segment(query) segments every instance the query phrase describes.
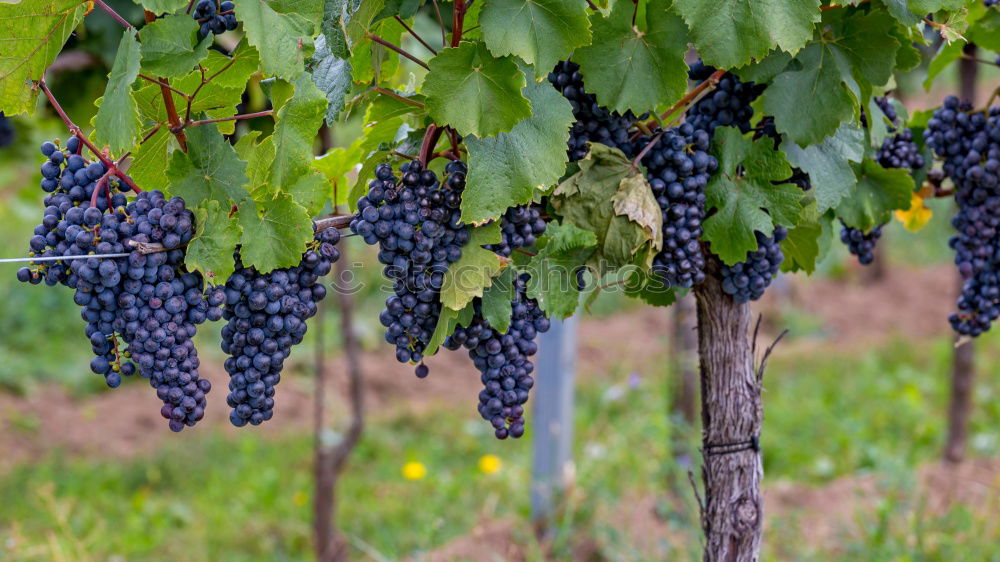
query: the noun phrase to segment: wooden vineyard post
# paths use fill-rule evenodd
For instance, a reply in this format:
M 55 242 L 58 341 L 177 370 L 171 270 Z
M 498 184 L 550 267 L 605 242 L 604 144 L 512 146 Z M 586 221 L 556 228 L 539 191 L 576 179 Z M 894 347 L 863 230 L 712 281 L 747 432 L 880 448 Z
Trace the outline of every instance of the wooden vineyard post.
M 534 426 L 531 495 L 531 509 L 538 536 L 545 537 L 552 527 L 550 523 L 555 513 L 557 496 L 569 485 L 572 472 L 573 394 L 576 365 L 578 317 L 574 316 L 562 321 L 553 319 L 549 331 L 540 336 L 533 402 L 532 422 Z
M 763 412 L 759 371 L 755 371 L 750 333 L 751 313 L 748 304 L 737 304 L 724 292 L 717 276 L 718 262 L 712 259 L 706 280 L 696 288 L 701 389 L 704 498 L 702 508 L 702 524 L 705 537 L 704 561 L 746 562 L 758 560 L 762 534 L 763 507 L 760 489 L 763 471 L 759 440 Z

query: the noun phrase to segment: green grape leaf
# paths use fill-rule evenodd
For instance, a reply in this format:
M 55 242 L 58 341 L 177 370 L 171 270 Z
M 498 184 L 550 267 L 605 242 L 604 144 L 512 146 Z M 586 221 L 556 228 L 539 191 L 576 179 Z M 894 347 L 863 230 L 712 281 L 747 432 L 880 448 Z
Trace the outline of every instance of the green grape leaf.
M 264 202 L 246 200 L 239 204 L 239 222 L 243 229 L 241 257 L 245 264 L 254 266 L 259 272 L 266 273 L 275 269 L 291 267 L 298 265 L 309 241 L 313 239 L 313 231 L 311 219 L 306 209 L 294 201 L 290 195 L 282 193 Z
M 887 10 L 896 20 L 906 26 L 915 25 L 923 20 L 907 8 L 907 0 L 883 0 Z
M 578 49 L 573 59 L 580 64 L 582 74 L 586 76 L 587 89 L 595 94 L 600 104 L 623 113 L 630 108 L 638 114 L 658 105 L 669 105 L 681 98 L 687 90 L 687 66 L 684 59 L 687 48 L 687 35 L 683 22 L 670 11 L 668 0 L 651 0 L 646 9 L 645 27 L 632 26 L 633 3 L 618 2 L 608 17 L 593 15 L 593 42 L 588 46 Z
M 631 268 L 622 271 L 618 276 L 625 278 L 622 287 L 626 295 L 631 298 L 637 298 L 652 306 L 663 307 L 669 306 L 675 303 L 677 299 L 677 294 L 675 288 L 668 286 L 661 277 L 638 268 Z M 596 299 L 599 289 L 594 289 L 589 299 Z
M 324 14 L 324 6 L 315 0 L 273 0 L 271 7 L 277 12 L 285 14 L 297 14 L 312 22 L 320 22 Z
M 325 95 L 328 103 L 325 116 L 327 124 L 331 126 L 335 123 L 344 107 L 346 94 L 349 93 L 352 85 L 351 68 L 350 62 L 333 54 L 329 49 L 325 37 L 321 35 L 316 39 L 316 51 L 313 56 L 314 66 L 312 76 L 313 82 Z
M 124 31 L 102 100 L 94 120 L 96 128 L 94 142 L 108 145 L 112 153 L 119 153 L 129 150 L 136 144 L 141 124 L 136 100 L 133 96 L 132 85 L 138 76 L 140 64 L 140 46 L 136 38 L 135 29 Z
M 913 179 L 908 170 L 902 169 L 887 169 L 870 159 L 866 159 L 857 168 L 858 181 L 855 192 L 844 198 L 837 209 L 837 215 L 849 226 L 867 231 L 872 228 L 888 221 L 892 210 L 909 208 L 914 187 Z
M 127 171 L 132 180 L 140 187 L 146 189 L 158 189 L 162 186 L 170 159 L 168 151 L 173 136 L 166 127 L 161 127 L 153 135 L 132 152 L 130 165 Z
M 293 199 L 305 208 L 312 217 L 322 211 L 330 197 L 330 193 L 326 177 L 317 170 L 313 170 L 298 178 L 291 186 L 289 186 L 284 190 L 291 195 Z
M 56 58 L 70 34 L 82 20 L 87 9 L 88 2 L 80 0 L 24 0 L 17 4 L 0 3 L 0 27 L 3 37 L 0 41 L 0 110 L 9 116 L 33 111 L 38 90 L 32 89 L 32 82 L 43 78 L 45 70 Z
M 896 62 L 895 55 L 900 45 L 893 34 L 897 26 L 891 16 L 881 10 L 872 10 L 866 15 L 854 15 L 845 21 L 838 39 L 837 45 L 849 60 L 856 77 L 876 86 L 886 85 L 891 78 Z
M 1000 51 L 1000 10 L 996 9 L 989 9 L 983 17 L 972 24 L 968 30 L 967 35 L 970 42 L 974 43 L 981 48 L 993 51 Z
M 510 325 L 512 313 L 512 303 L 515 297 L 515 285 L 516 273 L 513 268 L 505 268 L 493 281 L 492 285 L 485 289 L 481 301 L 481 309 L 483 317 L 493 329 L 502 334 L 507 332 Z
M 774 150 L 770 139 L 750 140 L 742 136 L 737 128 L 727 127 L 715 130 L 712 150 L 719 161 L 719 168 L 706 187 L 706 208 L 716 212 L 704 222 L 704 239 L 711 243 L 711 249 L 724 263 L 731 265 L 744 260 L 747 253 L 758 249 L 754 231 L 770 236 L 776 223 L 789 227 L 797 225 L 802 209 L 804 194 L 795 184 L 776 183 L 791 177 L 791 169 L 782 153 Z
M 418 12 L 423 0 L 385 0 L 385 5 L 381 12 L 375 18 L 376 21 L 381 19 L 390 18 L 397 15 L 404 19 L 408 19 L 414 16 Z
M 193 18 L 185 14 L 168 15 L 144 26 L 139 33 L 141 41 L 142 68 L 152 75 L 170 78 L 184 76 L 207 56 L 209 46 L 213 43 L 212 34 L 207 35 L 203 40 L 195 44 L 195 40 L 198 24 Z
M 211 77 L 211 83 L 226 88 L 238 88 L 245 89 L 250 76 L 259 70 L 260 62 L 260 56 L 256 49 L 246 41 L 241 41 L 228 57 L 216 51 L 211 50 L 204 64 L 206 71 L 206 77 Z
M 272 183 L 283 188 L 291 185 L 300 177 L 308 172 L 311 167 L 313 156 L 313 143 L 326 111 L 327 103 L 326 97 L 312 81 L 308 73 L 304 72 L 294 81 L 295 93 L 276 113 L 274 132 L 272 136 L 275 150 L 275 158 L 271 167 L 271 179 Z
M 791 141 L 782 141 L 781 150 L 786 156 L 789 163 L 809 174 L 811 184 L 813 189 L 812 194 L 816 199 L 820 213 L 837 206 L 841 200 L 856 184 L 856 178 L 850 162 L 860 163 L 864 156 L 864 133 L 860 127 L 851 123 L 843 123 L 836 132 L 819 143 L 803 148 Z
M 536 300 L 541 308 L 550 318 L 565 318 L 572 315 L 577 309 L 579 299 L 576 272 L 595 253 L 598 240 L 594 232 L 582 229 L 570 223 L 561 224 L 551 223 L 539 244 L 539 250 L 522 269 L 530 275 L 526 289 L 527 295 Z
M 569 129 L 575 119 L 568 101 L 547 83 L 531 82 L 523 91 L 532 104 L 533 115 L 518 122 L 510 131 L 484 138 L 468 137 L 464 139 L 468 154 L 469 173 L 467 185 L 462 196 L 462 218 L 465 223 L 479 224 L 498 218 L 510 207 L 532 201 L 548 186 L 557 182 L 564 173 L 567 160 L 566 146 L 569 136 Z
M 439 124 L 452 126 L 461 134 L 483 137 L 510 130 L 517 122 L 531 115 L 531 105 L 521 92 L 526 84 L 525 76 L 511 57 L 494 58 L 483 43 L 463 42 L 458 48 L 445 48 L 429 61 L 430 70 L 424 79 L 423 92 L 427 97 L 426 104 L 430 116 Z
M 258 202 L 274 196 L 280 192 L 280 186 L 274 185 L 271 181 L 271 164 L 274 160 L 275 150 L 272 136 L 268 137 L 259 142 L 255 142 L 260 135 L 260 131 L 254 131 L 241 138 L 235 146 L 235 149 L 239 159 L 247 163 L 246 172 L 248 180 L 246 187 L 250 197 Z
M 469 326 L 475 317 L 474 304 L 470 301 L 462 310 L 458 311 L 442 306 L 434 332 L 423 353 L 424 357 L 428 357 L 434 355 L 446 338 L 452 334 L 457 326 Z
M 484 289 L 491 285 L 493 279 L 505 265 L 504 261 L 495 253 L 480 246 L 499 243 L 501 238 L 499 221 L 471 229 L 469 242 L 462 248 L 462 257 L 451 265 L 445 274 L 440 293 L 441 301 L 444 306 L 456 310 L 461 310 L 476 297 L 482 297 Z
M 968 4 L 968 0 L 908 0 L 909 8 L 913 13 L 920 14 L 925 14 L 945 10 L 943 11 L 959 10 Z
M 517 56 L 538 69 L 537 75 L 539 79 L 560 60 L 567 58 L 576 48 L 590 43 L 591 34 L 584 4 L 573 0 L 490 0 L 483 5 L 479 19 L 486 45 L 492 53 L 498 56 L 510 55 Z
M 351 185 L 349 175 L 356 167 L 358 161 L 362 158 L 358 143 L 354 143 L 349 147 L 336 147 L 313 161 L 313 167 L 324 175 L 328 186 L 327 191 L 331 196 L 335 205 L 340 205 L 348 202 Z
M 257 48 L 265 74 L 292 81 L 302 72 L 305 55 L 304 51 L 312 42 L 313 23 L 301 15 L 293 13 L 281 13 L 275 10 L 273 0 L 237 0 L 236 11 L 243 23 L 243 29 L 250 44 Z
M 815 203 L 811 202 L 804 207 L 799 223 L 788 230 L 788 237 L 780 243 L 785 259 L 782 264 L 782 271 L 803 271 L 809 274 L 813 273 L 820 253 L 819 242 L 823 230 L 819 220 L 819 216 Z
M 349 16 L 343 23 L 346 35 L 352 46 L 361 43 L 367 33 L 373 31 L 372 27 L 376 22 L 376 18 L 383 8 L 385 3 L 384 0 L 362 0 L 359 2 L 355 0 L 347 0 Z
M 591 267 L 599 276 L 632 263 L 648 268 L 662 244 L 662 216 L 644 174 L 632 166 L 631 162 L 618 150 L 594 143 L 587 157 L 579 162 L 580 170 L 561 183 L 552 194 L 551 203 L 560 215 L 576 226 L 595 234 L 597 241 L 597 250 L 590 259 Z
M 353 53 L 348 60 L 351 65 L 354 83 L 368 83 L 373 82 L 381 83 L 393 76 L 399 67 L 399 56 L 391 49 L 368 39 L 366 39 L 353 46 Z M 401 43 L 404 29 L 396 20 L 387 20 L 378 23 L 373 29 L 372 33 L 392 44 L 397 45 Z
M 837 129 L 841 123 L 853 117 L 857 102 L 844 84 L 844 76 L 840 69 L 848 63 L 842 54 L 832 46 L 821 43 L 813 43 L 806 47 L 796 58 L 802 67 L 797 70 L 787 70 L 776 77 L 761 96 L 764 112 L 775 116 L 776 129 L 797 144 L 806 145 L 817 143 Z
M 923 83 L 924 89 L 929 91 L 938 75 L 956 61 L 962 56 L 963 44 L 956 42 L 947 43 L 942 42 L 936 53 L 932 57 L 927 69 L 927 73 Z
M 234 252 L 242 237 L 242 228 L 230 215 L 230 208 L 216 200 L 205 200 L 198 207 L 192 208 L 195 216 L 196 233 L 188 246 L 185 258 L 185 264 L 189 270 L 196 270 L 202 272 L 210 284 L 223 284 L 234 271 Z
M 188 152 L 174 151 L 166 175 L 169 185 L 169 194 L 183 197 L 189 207 L 199 206 L 202 201 L 209 199 L 217 200 L 224 204 L 243 201 L 248 194 L 245 188 L 248 181 L 246 173 L 247 163 L 238 158 L 236 152 L 213 125 L 209 124 L 186 129 L 188 144 Z
M 814 25 L 820 21 L 819 0 L 801 0 L 790 2 L 783 0 L 719 0 L 708 2 L 701 0 L 674 0 L 675 8 L 684 19 L 691 33 L 693 42 L 706 64 L 722 68 L 731 68 L 745 65 L 753 58 L 762 59 L 767 52 L 776 47 L 793 54 L 803 47 L 812 38 Z
M 321 23 L 321 33 L 325 38 L 327 47 L 334 56 L 347 59 L 351 54 L 350 45 L 346 33 L 346 25 L 360 5 L 360 0 L 324 0 L 324 13 Z
M 135 4 L 143 6 L 145 9 L 158 14 L 174 12 L 181 7 L 188 4 L 188 0 L 132 0 Z
M 740 80 L 745 82 L 768 83 L 776 76 L 781 73 L 787 68 L 793 57 L 784 51 L 774 50 L 761 60 L 752 62 L 744 67 L 732 71 Z

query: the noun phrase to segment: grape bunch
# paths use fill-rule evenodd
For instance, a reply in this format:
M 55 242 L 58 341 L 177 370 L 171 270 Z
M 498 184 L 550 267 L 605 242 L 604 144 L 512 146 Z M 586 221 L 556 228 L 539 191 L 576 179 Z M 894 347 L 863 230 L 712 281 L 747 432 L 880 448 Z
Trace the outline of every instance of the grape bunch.
M 358 217 L 352 220 L 350 228 L 370 245 L 379 244 L 378 260 L 384 265 L 383 272 L 393 283 L 393 295 L 386 300 L 386 306 L 380 315 L 387 342 L 396 346 L 396 358 L 400 363 L 417 362 L 416 374 L 420 377 L 428 375 L 428 368 L 422 364 L 424 350 L 436 327 L 441 311 L 440 294 L 445 272 L 462 256 L 462 247 L 469 241 L 469 231 L 460 219 L 461 194 L 464 189 L 467 170 L 465 163 L 457 161 L 447 163 L 445 177 L 440 181 L 432 170 L 424 169 L 419 161 L 410 161 L 400 167 L 401 177 L 395 176 L 390 165 L 382 164 L 376 168 L 375 178 L 369 184 L 369 192 L 358 200 Z
M 521 274 L 515 281 L 515 299 L 512 303 L 511 323 L 506 332 L 501 334 L 486 321 L 481 312 L 481 300 L 477 298 L 473 303 L 475 315 L 468 327 L 459 326 L 444 342 L 444 347 L 453 351 L 465 346 L 476 368 L 480 371 L 484 389 L 480 391 L 478 410 L 481 416 L 493 425 L 496 437 L 500 439 L 521 437 L 524 432 L 524 407 L 534 382 L 531 374 L 535 367 L 529 358 L 537 352 L 536 335 L 549 330 L 550 323 L 535 301 L 526 296 L 527 274 Z
M 532 247 L 537 239 L 545 233 L 547 225 L 538 209 L 529 205 L 523 205 L 509 208 L 501 218 L 501 242 L 497 244 L 490 244 L 483 247 L 503 257 L 510 257 L 514 250 Z
M 105 179 L 101 183 L 102 194 L 98 190 L 95 207 L 91 207 L 91 201 L 106 170 L 101 162 L 88 162 L 79 154 L 80 140 L 72 136 L 61 151 L 54 142 L 43 143 L 41 151 L 46 160 L 41 167 L 41 188 L 47 194 L 43 202 L 45 206 L 42 223 L 36 226 L 29 242 L 29 257 L 53 258 L 99 254 L 123 253 L 126 249 L 117 230 L 121 214 L 103 214 L 110 206 L 119 208 L 126 204 L 125 196 L 117 190 L 117 181 Z M 130 365 L 123 368 L 116 353 L 108 344 L 107 337 L 114 331 L 123 260 L 92 257 L 85 259 L 29 262 L 29 266 L 18 269 L 17 280 L 33 284 L 63 285 L 75 290 L 74 302 L 82 307 L 81 316 L 87 322 L 86 335 L 90 338 L 95 356 L 91 363 L 92 371 L 103 376 L 110 387 L 118 387 L 121 374 L 131 374 L 134 368 Z
M 716 159 L 707 152 L 710 144 L 710 134 L 703 130 L 698 130 L 686 123 L 679 127 L 665 130 L 656 137 L 639 139 L 642 144 L 656 142 L 643 156 L 642 163 L 646 168 L 648 181 L 663 215 L 663 249 L 654 257 L 653 270 L 670 286 L 689 288 L 704 280 L 705 257 L 699 241 L 703 231 L 702 224 L 705 218 L 705 186 L 718 165 Z
M 234 2 L 227 0 L 219 3 L 215 0 L 198 0 L 194 10 L 192 16 L 200 25 L 198 33 L 200 39 L 210 34 L 219 34 L 237 29 L 237 21 L 233 12 L 235 7 Z
M 878 225 L 866 233 L 861 229 L 850 227 L 842 222 L 842 228 L 840 234 L 840 239 L 842 243 L 846 245 L 850 253 L 857 256 L 858 260 L 861 265 L 868 265 L 874 261 L 874 252 L 876 244 L 882 234 L 882 229 L 884 225 Z
M 1000 106 L 991 107 L 988 112 L 972 112 L 971 104 L 960 104 L 956 97 L 949 96 L 928 122 L 924 135 L 926 143 L 943 162 L 942 169 L 955 186 L 955 198 L 959 211 L 951 221 L 957 232 L 948 242 L 955 251 L 955 262 L 965 282 L 957 304 L 958 311 L 948 318 L 956 333 L 975 337 L 988 330 L 1000 314 L 1000 257 L 995 250 L 1000 244 Z
M 719 81 L 715 88 L 691 107 L 686 114 L 686 122 L 696 129 L 713 133 L 716 127 L 737 126 L 744 134 L 750 130 L 750 122 L 753 115 L 751 104 L 764 90 L 765 85 L 758 85 L 751 82 L 742 82 L 732 74 L 726 74 Z M 689 71 L 689 78 L 697 83 L 703 81 L 716 71 L 715 67 L 707 66 L 699 60 L 691 65 Z
M 327 288 L 317 281 L 328 274 L 340 255 L 336 245 L 340 239 L 340 232 L 332 227 L 318 232 L 297 266 L 261 273 L 251 267 L 244 267 L 237 250 L 235 271 L 227 280 L 222 297 L 225 303 L 223 317 L 229 322 L 222 330 L 222 350 L 229 355 L 224 364 L 230 378 L 227 402 L 231 408 L 230 421 L 234 426 L 257 425 L 272 418 L 275 392 L 285 360 L 289 357 L 292 346 L 301 343 L 307 330 L 307 321 L 317 313 L 317 304 L 327 295 Z
M 925 162 L 919 148 L 914 141 L 911 129 L 905 127 L 899 130 L 898 116 L 893 106 L 886 97 L 876 97 L 876 103 L 892 124 L 889 129 L 890 135 L 883 142 L 877 155 L 878 162 L 885 168 L 891 168 L 917 170 L 923 168 Z
M 575 120 L 572 126 L 568 143 L 568 154 L 571 161 L 582 160 L 588 153 L 587 142 L 596 142 L 619 149 L 627 155 L 633 154 L 634 146 L 629 137 L 629 130 L 638 119 L 630 111 L 623 115 L 613 112 L 598 104 L 594 95 L 586 92 L 578 64 L 568 60 L 559 62 L 548 76 L 549 81 L 571 104 Z
M 923 168 L 925 162 L 918 146 L 913 140 L 912 130 L 908 128 L 898 129 L 898 116 L 895 108 L 886 97 L 875 97 L 877 105 L 892 124 L 889 129 L 890 135 L 883 142 L 876 156 L 877 160 L 882 167 L 916 170 Z M 874 261 L 874 249 L 882 234 L 883 225 L 878 225 L 867 233 L 860 229 L 842 224 L 840 239 L 847 247 L 850 253 L 856 255 L 860 264 L 867 265 Z
M 168 420 L 168 427 L 176 432 L 203 419 L 206 405 L 205 395 L 212 389 L 210 381 L 200 378 L 198 370 L 200 363 L 193 341 L 198 324 L 221 318 L 222 294 L 217 290 L 210 292 L 206 299 L 203 277 L 199 273 L 186 271 L 184 246 L 194 237 L 194 216 L 180 197 L 166 199 L 160 191 L 144 191 L 126 207 L 118 223 L 119 238 L 138 243 L 120 269 L 122 281 L 117 303 L 118 315 L 114 322 L 115 330 L 127 344 L 126 354 L 138 367 L 139 374 L 148 379 L 162 402 L 161 415 Z M 141 247 L 146 244 L 161 244 L 164 251 L 143 254 Z M 103 336 L 113 341 L 116 335 L 104 332 Z
M 9 118 L 6 117 L 2 111 L 0 111 L 0 148 L 8 146 L 13 143 L 15 136 L 15 129 Z
M 758 246 L 757 250 L 748 252 L 745 260 L 731 266 L 723 265 L 721 269 L 722 285 L 723 291 L 732 296 L 736 302 L 741 303 L 759 299 L 777 274 L 784 259 L 780 244 L 787 236 L 787 230 L 780 225 L 776 225 L 771 236 L 767 236 L 758 231 L 755 235 Z

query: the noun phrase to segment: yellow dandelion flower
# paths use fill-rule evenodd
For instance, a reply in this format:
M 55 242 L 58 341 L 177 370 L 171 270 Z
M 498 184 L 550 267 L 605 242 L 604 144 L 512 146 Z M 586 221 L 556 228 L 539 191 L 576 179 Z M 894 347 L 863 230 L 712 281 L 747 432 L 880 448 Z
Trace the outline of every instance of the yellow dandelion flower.
M 496 455 L 488 454 L 481 457 L 478 462 L 478 467 L 483 473 L 490 474 L 497 472 L 502 468 L 502 461 Z
M 294 493 L 292 498 L 293 504 L 300 507 L 305 505 L 308 501 L 308 496 L 304 491 L 298 491 Z
M 419 480 L 424 478 L 427 473 L 427 469 L 425 465 L 416 461 L 411 461 L 404 464 L 402 468 L 402 474 L 405 479 L 410 480 Z

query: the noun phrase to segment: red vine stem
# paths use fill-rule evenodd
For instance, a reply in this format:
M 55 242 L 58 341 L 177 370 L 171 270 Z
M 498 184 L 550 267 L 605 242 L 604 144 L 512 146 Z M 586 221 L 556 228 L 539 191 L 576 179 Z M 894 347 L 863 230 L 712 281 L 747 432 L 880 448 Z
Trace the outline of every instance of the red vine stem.
M 94 4 L 96 5 L 104 11 L 119 23 L 126 28 L 132 28 L 133 26 L 113 9 L 101 0 L 93 0 Z
M 447 46 L 446 32 L 439 6 L 437 0 L 432 0 L 436 14 L 438 20 L 441 33 L 442 47 Z
M 433 54 L 436 55 L 437 51 L 433 48 L 404 21 L 399 15 L 393 16 L 399 24 L 416 40 Z
M 419 154 L 419 161 L 426 167 L 431 155 L 433 149 L 441 135 L 443 129 L 432 123 L 428 128 L 423 138 L 421 148 Z
M 168 81 L 164 78 L 160 78 L 161 82 L 160 87 L 162 97 L 167 114 L 170 130 L 174 135 L 178 142 L 180 148 L 183 152 L 187 153 L 187 140 L 176 109 Z M 156 21 L 156 14 L 145 9 L 144 13 L 146 24 Z
M 236 120 L 241 120 L 273 115 L 275 110 L 271 109 L 272 110 L 267 110 L 253 113 L 236 115 L 234 116 L 211 119 L 188 121 L 184 124 L 184 127 L 193 126 L 198 126 L 213 123 Z
M 705 80 L 699 84 L 667 110 L 667 111 L 660 115 L 660 119 L 664 120 L 668 117 L 694 100 L 697 96 L 710 87 L 714 88 L 725 74 L 727 71 L 723 69 L 718 69 Z
M 635 158 L 632 163 L 632 167 L 638 169 L 640 163 L 643 157 L 658 143 L 660 139 L 663 135 L 663 131 L 661 131 L 652 138 L 648 144 L 639 152 Z
M 161 86 L 161 87 L 165 87 L 178 94 L 185 98 L 189 98 L 189 96 L 183 92 L 169 85 L 166 81 L 159 79 L 154 78 L 140 73 L 138 76 L 139 78 Z
M 462 38 L 464 19 L 467 7 L 464 0 L 455 0 L 453 10 L 453 21 L 452 30 L 451 47 L 458 47 Z
M 72 120 L 68 116 L 47 86 L 44 79 L 37 82 L 38 86 L 46 96 L 52 106 L 69 130 L 72 135 L 80 139 L 80 142 L 90 150 L 102 163 L 110 171 L 111 171 L 137 193 L 142 191 L 129 176 L 123 173 L 117 168 L 116 164 L 98 149 Z
M 424 68 L 429 70 L 429 66 L 422 60 L 403 49 L 373 34 L 369 33 L 365 36 L 375 42 L 392 50 L 416 63 Z

